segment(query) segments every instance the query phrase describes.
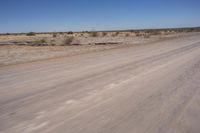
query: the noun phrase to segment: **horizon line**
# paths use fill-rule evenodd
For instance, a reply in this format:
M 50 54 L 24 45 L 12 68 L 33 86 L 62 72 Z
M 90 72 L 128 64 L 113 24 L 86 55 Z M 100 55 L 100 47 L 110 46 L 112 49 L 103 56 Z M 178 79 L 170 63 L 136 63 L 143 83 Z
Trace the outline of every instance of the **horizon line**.
M 29 33 L 31 32 L 40 34 L 44 33 L 48 34 L 49 33 L 61 33 L 72 32 L 76 33 L 87 32 L 118 32 L 116 31 L 120 32 L 133 31 L 151 30 L 168 30 L 183 29 L 188 29 L 192 28 L 196 29 L 200 29 L 200 26 L 186 26 L 182 27 L 170 27 L 154 28 L 133 28 L 127 29 L 129 28 L 125 29 L 127 28 L 121 29 L 116 29 L 118 28 L 111 30 L 94 30 L 96 29 L 92 30 L 74 30 L 58 31 L 43 31 L 35 32 L 37 31 L 23 32 L 0 32 L 0 34 L 24 34 Z

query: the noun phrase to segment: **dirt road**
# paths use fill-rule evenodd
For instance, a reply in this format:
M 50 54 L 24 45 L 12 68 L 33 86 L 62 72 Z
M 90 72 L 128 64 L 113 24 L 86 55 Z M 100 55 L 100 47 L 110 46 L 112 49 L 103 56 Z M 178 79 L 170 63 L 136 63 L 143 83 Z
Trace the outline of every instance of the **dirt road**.
M 200 127 L 199 125 L 200 121 L 200 34 L 196 35 L 181 37 L 168 40 L 164 40 L 156 43 L 117 49 L 63 58 L 24 64 L 0 67 L 0 132 L 3 133 L 200 133 Z

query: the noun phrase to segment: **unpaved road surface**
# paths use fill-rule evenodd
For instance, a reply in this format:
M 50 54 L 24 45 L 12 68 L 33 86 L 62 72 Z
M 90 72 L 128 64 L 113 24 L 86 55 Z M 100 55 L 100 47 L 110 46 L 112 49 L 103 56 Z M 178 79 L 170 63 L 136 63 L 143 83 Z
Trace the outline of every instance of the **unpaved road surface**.
M 159 42 L 126 48 L 122 48 L 62 58 L 16 65 L 0 67 L 0 132 L 3 133 L 199 133 L 200 131 L 200 37 L 200 33 L 196 35 L 165 40 Z

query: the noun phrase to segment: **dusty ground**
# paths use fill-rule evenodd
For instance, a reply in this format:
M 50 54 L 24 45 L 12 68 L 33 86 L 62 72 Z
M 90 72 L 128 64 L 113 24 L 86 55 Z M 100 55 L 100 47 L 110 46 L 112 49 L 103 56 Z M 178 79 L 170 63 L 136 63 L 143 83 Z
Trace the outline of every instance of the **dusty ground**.
M 120 47 L 116 45 L 115 46 L 111 45 L 101 46 L 47 46 L 43 47 L 39 46 L 40 47 L 24 46 L 17 46 L 13 45 L 15 46 L 0 46 L 0 66 L 9 65 L 11 64 L 22 63 L 33 61 L 41 60 L 45 59 L 58 57 L 75 55 L 80 54 L 97 51 L 109 49 L 117 47 Z
M 51 40 L 53 35 L 49 34 L 44 34 L 34 36 L 18 35 L 0 36 L 0 66 L 8 65 L 12 64 L 21 63 L 40 60 L 57 57 L 74 55 L 79 54 L 91 52 L 104 50 L 122 47 L 124 47 L 143 44 L 158 41 L 167 38 L 171 38 L 181 36 L 185 36 L 185 33 L 174 34 L 164 35 L 160 35 L 152 36 L 148 38 L 142 37 L 137 37 L 133 35 L 125 36 L 128 33 L 123 33 L 123 34 L 113 37 L 112 34 L 103 37 L 99 35 L 98 37 L 91 37 L 87 35 L 83 36 L 77 35 L 73 35 L 77 37 L 75 37 L 75 42 L 79 42 L 77 43 L 81 45 L 75 46 L 77 45 L 69 46 L 37 46 L 17 45 L 13 45 L 17 42 L 20 44 L 29 41 L 29 42 L 34 40 L 35 41 L 40 40 L 46 38 L 46 40 Z M 57 37 L 52 39 L 55 39 L 57 43 L 65 37 L 65 35 L 57 35 Z M 187 35 L 190 35 L 195 33 L 187 33 Z M 3 44 L 7 44 L 8 45 L 3 45 Z
M 137 45 L 133 47 L 126 47 L 79 55 L 35 62 L 8 66 L 0 67 L 0 132 L 3 133 L 148 133 L 199 133 L 200 129 L 200 69 L 200 34 L 194 34 L 164 40 L 146 45 Z

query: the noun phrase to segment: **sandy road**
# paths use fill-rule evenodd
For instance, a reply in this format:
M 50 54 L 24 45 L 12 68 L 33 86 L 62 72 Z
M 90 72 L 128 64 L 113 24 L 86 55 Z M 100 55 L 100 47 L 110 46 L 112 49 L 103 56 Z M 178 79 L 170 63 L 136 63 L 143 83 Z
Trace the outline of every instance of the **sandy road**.
M 52 60 L 2 67 L 0 69 L 0 133 L 85 133 L 200 133 L 200 127 L 199 125 L 200 121 L 200 34 L 176 38 L 155 43 L 126 48 L 117 49 Z

